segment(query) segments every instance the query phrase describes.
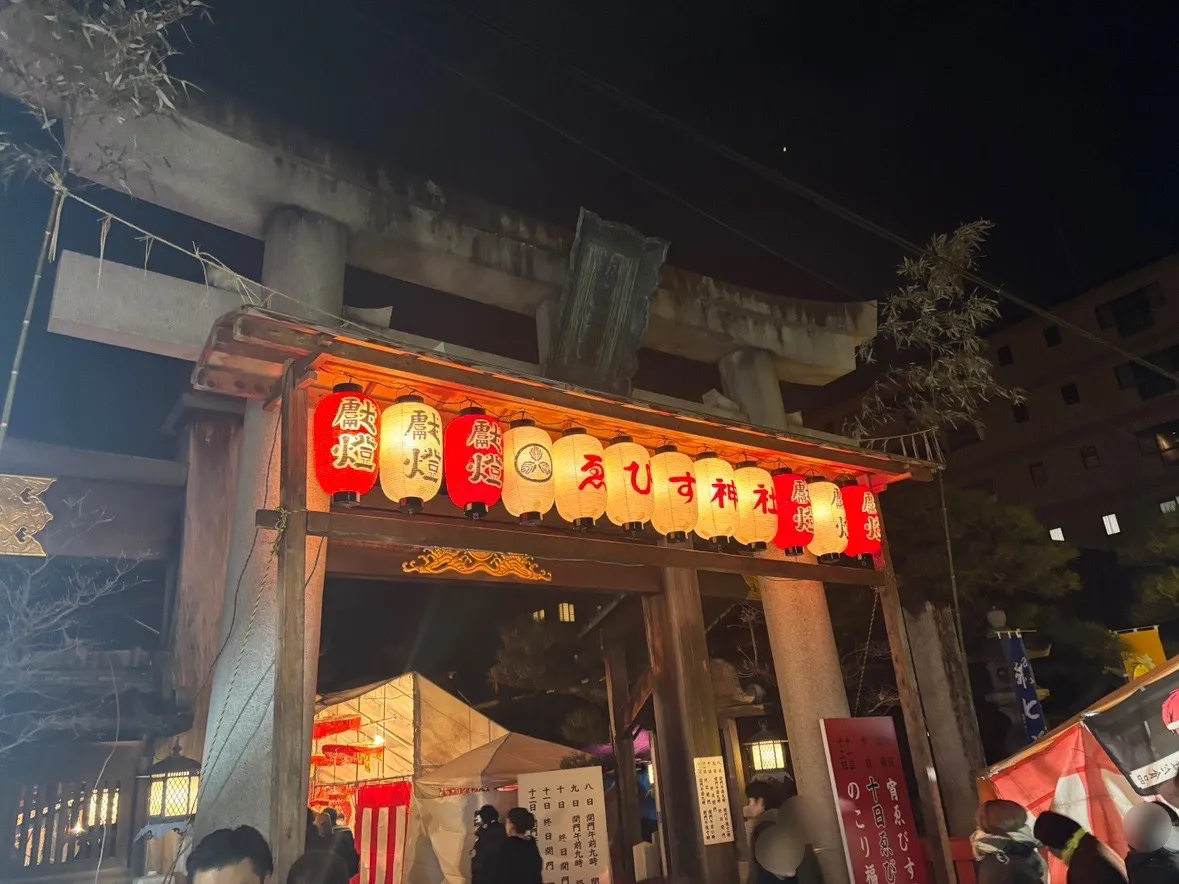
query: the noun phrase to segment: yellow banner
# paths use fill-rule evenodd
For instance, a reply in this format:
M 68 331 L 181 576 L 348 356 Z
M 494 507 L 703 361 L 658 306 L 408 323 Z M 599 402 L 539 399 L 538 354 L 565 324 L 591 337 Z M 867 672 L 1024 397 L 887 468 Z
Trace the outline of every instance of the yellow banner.
M 1127 678 L 1132 681 L 1167 661 L 1157 626 L 1151 627 L 1117 633 L 1122 645 L 1122 660 Z

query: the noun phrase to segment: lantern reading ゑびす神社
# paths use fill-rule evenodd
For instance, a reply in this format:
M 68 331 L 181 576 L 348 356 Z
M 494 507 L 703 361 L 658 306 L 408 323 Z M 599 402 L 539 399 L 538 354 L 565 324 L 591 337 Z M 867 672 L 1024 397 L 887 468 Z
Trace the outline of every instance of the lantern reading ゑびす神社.
M 691 458 L 669 444 L 658 448 L 651 460 L 652 483 L 654 503 L 651 521 L 654 528 L 671 542 L 683 542 L 695 526 L 698 514 L 695 492 L 696 481 Z
M 848 536 L 846 516 L 839 487 L 835 483 L 820 479 L 809 483 L 808 488 L 811 497 L 814 525 L 814 537 L 806 549 L 823 561 L 829 563 L 838 559 L 847 547 Z
M 772 542 L 788 555 L 801 555 L 806 547 L 814 538 L 814 522 L 809 487 L 804 477 L 785 468 L 772 473 L 778 517 L 777 532 Z
M 856 484 L 844 485 L 841 491 L 847 522 L 848 542 L 844 554 L 854 557 L 879 554 L 882 549 L 882 530 L 877 497 L 867 486 Z
M 737 522 L 733 535 L 736 542 L 757 551 L 764 550 L 777 534 L 778 521 L 772 477 L 768 471 L 751 462 L 739 464 L 734 471 L 734 480 L 737 497 Z
M 600 441 L 579 427 L 567 430 L 553 443 L 554 491 L 556 507 L 560 516 L 582 530 L 590 528 L 606 511 L 607 497 L 603 447 Z
M 448 496 L 469 518 L 476 519 L 484 517 L 490 507 L 501 499 L 503 480 L 503 432 L 500 422 L 479 407 L 465 408 L 444 429 L 444 468 Z
M 313 414 L 312 433 L 315 474 L 322 489 L 331 496 L 334 503 L 356 505 L 360 497 L 372 490 L 376 483 L 378 474 L 379 420 L 380 410 L 375 400 L 364 393 L 358 384 L 347 383 L 334 386 L 333 392 L 320 401 Z
M 698 514 L 695 531 L 700 538 L 719 544 L 732 535 L 737 527 L 737 493 L 733 468 L 715 454 L 708 452 L 697 457 L 694 466 L 697 483 L 696 487 Z
M 607 500 L 606 513 L 612 523 L 621 527 L 629 534 L 637 534 L 645 523 L 649 522 L 653 513 L 652 476 L 650 456 L 645 448 L 626 437 L 618 437 L 604 450 Z
M 441 486 L 443 466 L 443 444 L 442 423 L 438 411 L 417 396 L 403 396 L 382 413 L 380 425 L 380 482 L 383 493 L 407 512 L 419 512 L 424 504 L 437 494 Z
M 526 523 L 538 523 L 554 504 L 552 442 L 547 432 L 528 419 L 514 422 L 504 434 L 503 440 L 505 465 L 502 500 L 508 513 Z

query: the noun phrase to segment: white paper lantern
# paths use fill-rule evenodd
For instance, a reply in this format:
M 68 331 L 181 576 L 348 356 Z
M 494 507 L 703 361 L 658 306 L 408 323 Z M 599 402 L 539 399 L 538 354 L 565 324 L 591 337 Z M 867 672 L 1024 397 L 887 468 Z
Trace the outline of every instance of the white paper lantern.
M 778 527 L 778 518 L 774 493 L 773 479 L 770 473 L 751 461 L 738 465 L 734 472 L 737 497 L 737 524 L 733 536 L 737 543 L 750 547 L 756 551 L 764 550 L 775 537 Z
M 848 540 L 847 520 L 842 496 L 839 487 L 834 483 L 822 479 L 809 482 L 808 486 L 811 498 L 814 524 L 814 538 L 806 548 L 821 560 L 834 561 L 847 548 Z
M 651 522 L 654 528 L 672 542 L 682 542 L 695 527 L 698 515 L 698 509 L 696 501 L 695 474 L 691 458 L 671 445 L 660 447 L 651 458 L 654 504 Z
M 528 524 L 538 523 L 554 504 L 552 441 L 547 432 L 530 420 L 521 420 L 512 423 L 503 436 L 504 454 L 504 472 L 502 501 L 508 513 Z
M 704 539 L 718 544 L 734 534 L 737 526 L 737 495 L 733 467 L 710 451 L 700 455 L 695 462 L 698 515 L 695 532 Z
M 621 527 L 629 534 L 637 534 L 644 524 L 650 521 L 654 511 L 654 497 L 652 493 L 652 476 L 650 456 L 644 447 L 625 437 L 618 437 L 604 451 L 607 499 L 606 513 L 611 522 Z
M 589 529 L 606 511 L 607 497 L 603 447 L 600 441 L 579 427 L 565 431 L 553 444 L 554 486 L 556 508 L 561 517 L 580 529 Z
M 380 482 L 383 493 L 407 512 L 419 512 L 425 502 L 435 497 L 440 488 L 443 471 L 443 442 L 442 421 L 437 410 L 417 396 L 405 396 L 398 399 L 381 414 L 379 456 Z

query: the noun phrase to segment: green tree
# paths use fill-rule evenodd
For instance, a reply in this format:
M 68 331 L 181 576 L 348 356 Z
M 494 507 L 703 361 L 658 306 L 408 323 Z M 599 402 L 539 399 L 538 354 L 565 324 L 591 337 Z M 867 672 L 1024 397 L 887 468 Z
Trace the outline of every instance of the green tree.
M 1136 601 L 1133 611 L 1135 619 L 1141 622 L 1174 620 L 1179 607 L 1179 513 L 1160 513 L 1147 532 L 1130 540 L 1118 550 L 1119 561 L 1131 575 Z

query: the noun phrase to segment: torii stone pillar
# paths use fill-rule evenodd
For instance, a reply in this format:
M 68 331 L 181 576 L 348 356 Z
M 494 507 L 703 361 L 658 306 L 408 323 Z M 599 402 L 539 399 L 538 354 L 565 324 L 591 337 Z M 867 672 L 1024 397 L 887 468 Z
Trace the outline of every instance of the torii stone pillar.
M 250 400 L 245 413 L 221 633 L 222 650 L 214 667 L 196 827 L 197 839 L 219 828 L 250 824 L 267 836 L 274 850 L 279 881 L 302 850 L 303 824 L 299 825 L 297 842 L 280 836 L 274 799 L 271 754 L 275 727 L 291 725 L 274 721 L 275 647 L 277 560 L 273 553 L 274 533 L 255 528 L 255 511 L 277 507 L 279 499 L 279 410 L 264 410 L 262 401 Z M 274 309 L 324 326 L 342 312 L 347 230 L 335 221 L 286 207 L 272 217 L 266 231 L 262 284 L 287 296 L 267 305 Z M 326 540 L 308 539 L 308 578 L 305 591 L 304 673 L 305 713 L 299 723 L 308 752 L 316 691 Z M 312 477 L 308 476 L 308 510 L 327 510 L 330 503 Z M 296 807 L 300 820 L 305 815 L 306 797 Z M 304 796 L 308 771 L 304 766 Z

